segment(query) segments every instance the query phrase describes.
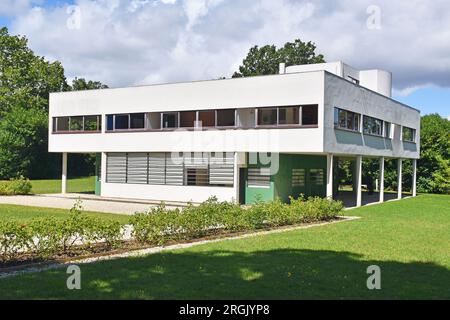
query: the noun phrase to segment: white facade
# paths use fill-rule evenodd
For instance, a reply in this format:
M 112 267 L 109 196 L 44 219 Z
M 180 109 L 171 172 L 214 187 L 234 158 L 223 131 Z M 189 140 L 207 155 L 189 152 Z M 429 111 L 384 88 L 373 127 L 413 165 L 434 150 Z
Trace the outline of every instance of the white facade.
M 125 88 L 59 93 L 50 94 L 49 141 L 49 151 L 59 153 L 102 153 L 102 177 L 106 176 L 106 153 L 229 152 L 235 154 L 234 173 L 236 178 L 232 187 L 145 185 L 101 182 L 101 196 L 173 201 L 204 201 L 212 194 L 223 200 L 237 199 L 239 195 L 238 169 L 246 165 L 245 157 L 249 153 L 267 152 L 285 154 L 335 155 L 419 159 L 420 115 L 419 111 L 390 99 L 391 87 L 391 76 L 389 72 L 377 70 L 358 71 L 340 62 L 326 64 L 286 67 L 286 73 L 269 76 L 155 85 Z M 235 126 L 225 128 L 197 128 L 166 130 L 159 127 L 159 113 L 235 109 Z M 257 125 L 260 109 L 274 107 L 305 106 L 317 106 L 317 120 L 314 125 L 268 126 Z M 388 138 L 364 134 L 362 127 L 357 133 L 335 127 L 335 107 L 361 115 L 361 123 L 364 116 L 370 116 L 391 124 L 391 133 Z M 101 116 L 101 130 L 97 132 L 55 132 L 55 117 Z M 108 131 L 107 115 L 145 112 L 147 125 L 141 130 Z M 414 141 L 408 142 L 402 140 L 402 126 L 415 130 Z

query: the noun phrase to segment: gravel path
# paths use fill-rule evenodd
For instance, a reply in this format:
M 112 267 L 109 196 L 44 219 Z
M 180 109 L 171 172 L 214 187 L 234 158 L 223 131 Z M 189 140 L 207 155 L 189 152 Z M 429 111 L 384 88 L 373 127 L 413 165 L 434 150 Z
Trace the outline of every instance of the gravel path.
M 76 197 L 62 197 L 46 195 L 31 195 L 27 196 L 0 196 L 0 204 L 8 204 L 28 206 L 53 208 L 68 209 L 72 208 L 76 200 Z M 138 211 L 140 212 L 148 210 L 151 207 L 155 206 L 155 204 L 145 203 L 114 201 L 86 199 L 81 196 L 83 210 L 88 211 L 100 212 L 131 215 Z

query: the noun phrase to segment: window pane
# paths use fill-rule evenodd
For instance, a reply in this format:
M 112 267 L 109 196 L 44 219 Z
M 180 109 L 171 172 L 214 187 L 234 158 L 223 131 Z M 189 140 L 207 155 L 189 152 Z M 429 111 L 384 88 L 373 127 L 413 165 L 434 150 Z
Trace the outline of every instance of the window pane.
M 129 129 L 129 115 L 116 115 L 115 118 L 115 130 L 120 130 Z
M 184 112 L 180 112 L 180 128 L 192 128 L 195 126 L 196 116 L 196 112 L 194 111 L 182 111 Z
M 310 169 L 310 181 L 312 185 L 324 185 L 324 180 L 325 182 L 324 175 L 324 170 L 322 169 Z
M 359 124 L 360 116 L 357 114 L 353 113 L 354 119 L 354 127 L 352 128 L 351 129 L 355 131 L 359 131 Z
M 355 117 L 353 113 L 351 112 L 347 112 L 347 124 L 346 128 L 351 130 L 355 130 Z
M 163 116 L 163 128 L 177 128 L 178 126 L 178 114 L 176 113 L 164 113 Z
M 347 128 L 347 123 L 346 118 L 347 120 L 347 112 L 344 110 L 339 110 L 339 127 L 342 128 Z
M 382 134 L 382 126 L 383 122 L 381 120 L 371 117 L 367 116 L 363 116 L 363 132 L 367 134 L 377 135 L 381 136 Z
M 317 125 L 318 123 L 318 106 L 316 105 L 312 105 L 314 106 L 303 106 L 302 109 L 302 125 Z
M 97 116 L 85 116 L 84 121 L 84 130 L 87 131 L 96 131 L 98 130 L 97 121 Z
M 334 124 L 337 128 L 339 125 L 339 113 L 340 113 L 338 108 L 334 108 Z
M 60 117 L 58 118 L 57 119 L 57 131 L 69 131 L 69 117 Z
M 79 131 L 83 130 L 83 117 L 81 116 L 77 117 L 70 117 L 70 131 Z
M 143 129 L 145 126 L 145 117 L 144 113 L 138 113 L 136 114 L 130 114 L 130 129 Z
M 267 188 L 271 186 L 271 183 L 270 168 L 249 168 L 248 171 L 248 187 L 258 188 L 263 187 L 263 188 Z
M 298 125 L 299 123 L 299 108 L 297 107 L 283 107 L 279 108 L 279 124 L 282 125 Z
M 305 186 L 306 174 L 306 170 L 304 169 L 292 169 L 292 187 L 303 187 Z
M 384 122 L 384 135 L 386 138 L 390 138 L 390 134 L 391 124 L 388 122 Z
M 207 186 L 209 183 L 209 176 L 208 169 L 190 168 L 186 168 L 186 183 L 187 185 L 196 186 Z
M 276 125 L 277 123 L 277 109 L 275 108 L 261 108 L 259 109 L 258 110 L 258 125 Z
M 224 110 L 217 110 L 217 126 L 224 127 L 231 126 L 235 126 L 235 110 L 233 109 L 228 109 Z
M 107 129 L 108 131 L 112 131 L 114 129 L 113 125 L 114 117 L 113 115 L 108 115 L 107 118 Z
M 204 127 L 214 127 L 215 125 L 215 111 L 211 110 L 213 111 L 200 111 L 199 114 L 199 121 L 202 123 L 198 125 Z
M 403 140 L 406 141 L 412 142 L 415 141 L 415 130 L 407 127 L 403 127 Z

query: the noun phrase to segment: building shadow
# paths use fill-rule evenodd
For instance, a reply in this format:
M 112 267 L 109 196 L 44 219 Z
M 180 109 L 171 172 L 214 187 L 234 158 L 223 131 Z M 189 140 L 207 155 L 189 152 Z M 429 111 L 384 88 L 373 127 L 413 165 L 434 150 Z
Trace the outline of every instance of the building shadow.
M 342 201 L 346 208 L 351 208 L 356 207 L 356 194 L 352 191 L 341 191 L 333 198 L 336 200 Z M 362 197 L 361 201 L 363 206 L 365 205 L 379 203 L 379 192 L 374 192 L 370 194 L 366 191 L 362 191 Z M 398 197 L 396 192 L 384 192 L 384 202 L 398 199 Z M 403 193 L 401 198 L 406 198 L 412 195 L 408 193 Z
M 431 263 L 366 260 L 360 255 L 348 252 L 285 249 L 250 252 L 220 250 L 212 251 L 199 248 L 196 253 L 183 251 L 162 253 L 136 258 L 126 258 L 81 266 L 82 274 L 82 290 L 68 291 L 64 285 L 67 277 L 65 270 L 53 271 L 44 275 L 40 274 L 31 274 L 22 277 L 21 282 L 10 279 L 0 281 L 1 293 L 2 298 L 22 298 L 45 299 L 66 298 L 83 299 L 252 299 L 450 299 L 450 269 Z M 381 290 L 368 290 L 367 285 L 367 268 L 372 265 L 381 267 Z M 291 241 L 302 241 L 292 236 Z M 39 291 L 32 290 L 38 287 Z

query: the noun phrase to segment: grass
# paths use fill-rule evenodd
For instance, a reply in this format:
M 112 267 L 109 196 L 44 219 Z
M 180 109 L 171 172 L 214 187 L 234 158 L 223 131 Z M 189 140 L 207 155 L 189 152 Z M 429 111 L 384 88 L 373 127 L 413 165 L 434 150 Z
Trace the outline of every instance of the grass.
M 58 219 L 63 219 L 67 217 L 69 210 L 63 209 L 48 208 L 38 207 L 31 207 L 25 206 L 4 204 L 0 204 L 0 218 L 2 221 L 11 220 L 19 221 L 24 223 L 32 219 L 36 218 L 40 218 L 52 216 Z M 86 210 L 85 214 L 89 216 L 98 217 L 104 219 L 108 219 L 121 222 L 122 223 L 128 223 L 130 217 L 126 215 L 117 214 L 113 214 L 94 212 L 87 212 Z
M 424 195 L 416 198 L 365 207 L 345 212 L 349 215 L 359 216 L 363 219 L 307 229 L 207 244 L 185 249 L 132 258 L 125 258 L 81 266 L 82 289 L 70 291 L 66 288 L 67 270 L 55 270 L 0 280 L 0 299 L 125 299 L 129 298 L 146 299 L 375 299 L 450 299 L 450 196 Z M 366 283 L 368 275 L 366 271 L 369 265 L 378 265 L 381 269 L 381 290 L 367 290 Z
M 67 180 L 67 192 L 72 193 L 93 193 L 95 185 L 95 177 L 85 177 L 81 178 L 73 178 Z M 61 193 L 61 179 L 52 179 L 50 180 L 32 180 L 32 193 L 37 194 L 42 194 Z

